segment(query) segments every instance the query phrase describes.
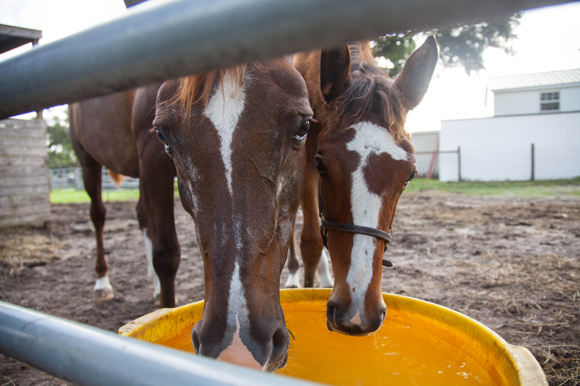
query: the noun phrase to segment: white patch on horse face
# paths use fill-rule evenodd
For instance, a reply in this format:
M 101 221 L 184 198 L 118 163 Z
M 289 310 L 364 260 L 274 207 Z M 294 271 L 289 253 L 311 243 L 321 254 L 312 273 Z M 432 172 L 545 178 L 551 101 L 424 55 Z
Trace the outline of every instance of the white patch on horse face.
M 109 280 L 108 275 L 107 276 L 97 279 L 94 287 L 93 290 L 94 291 L 105 289 L 113 289 L 112 285 L 111 285 Z
M 160 282 L 153 265 L 152 247 L 152 243 L 150 239 L 147 235 L 147 228 L 143 228 L 142 233 L 143 231 L 143 236 L 144 240 L 146 257 L 148 264 L 148 277 L 152 280 L 154 287 L 154 298 L 160 295 Z
M 240 336 L 241 327 L 249 331 L 249 312 L 244 293 L 244 289 L 240 279 L 239 268 L 238 262 L 235 262 L 235 266 L 230 285 L 228 302 L 227 325 L 227 331 L 233 331 L 233 339 L 229 346 L 218 356 L 218 359 L 240 364 L 260 369 L 263 368 L 254 357 L 250 350 L 244 344 Z
M 236 330 L 234 333 L 232 343 L 225 349 L 221 352 L 217 358 L 217 360 L 228 362 L 260 370 L 263 370 L 262 366 L 255 359 L 249 349 L 244 344 L 241 339 L 239 334 L 240 330 L 240 326 L 239 321 L 236 320 Z
M 374 153 L 378 154 L 387 153 L 395 160 L 408 160 L 408 153 L 397 145 L 390 132 L 381 127 L 369 122 L 362 122 L 352 127 L 356 130 L 356 135 L 347 145 L 347 150 L 357 152 L 360 156 L 360 163 L 357 168 L 352 174 L 351 199 L 351 210 L 354 224 L 377 229 L 382 203 L 382 197 L 370 191 L 366 182 L 363 171 L 368 162 L 369 156 Z M 353 239 L 353 247 L 351 253 L 351 263 L 347 277 L 347 282 L 350 288 L 353 307 L 364 316 L 364 298 L 372 277 L 373 256 L 375 249 L 375 238 L 366 235 L 354 234 Z
M 244 86 L 240 86 L 237 81 L 229 73 L 224 78 L 221 86 L 216 87 L 216 91 L 212 95 L 206 108 L 204 114 L 214 125 L 220 137 L 221 141 L 220 150 L 226 171 L 226 177 L 230 194 L 233 198 L 232 185 L 232 138 L 239 119 L 244 109 L 245 103 L 245 93 Z

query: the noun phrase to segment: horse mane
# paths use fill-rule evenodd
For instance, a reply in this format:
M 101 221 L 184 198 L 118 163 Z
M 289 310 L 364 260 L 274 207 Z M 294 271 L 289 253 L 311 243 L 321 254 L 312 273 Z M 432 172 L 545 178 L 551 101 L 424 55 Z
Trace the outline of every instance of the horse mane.
M 206 106 L 217 81 L 223 89 L 225 81 L 236 83 L 241 86 L 247 69 L 246 64 L 215 71 L 200 75 L 187 76 L 180 79 L 178 88 L 176 93 L 169 103 L 173 106 L 178 107 L 182 115 L 187 118 L 190 117 L 192 106 L 202 101 Z
M 351 80 L 349 85 L 343 92 L 336 102 L 336 112 L 340 119 L 347 127 L 367 117 L 372 113 L 380 114 L 397 143 L 409 138 L 409 134 L 404 130 L 405 118 L 404 113 L 403 94 L 393 85 L 393 81 L 383 69 L 379 68 L 376 64 L 368 41 L 349 44 L 351 55 Z

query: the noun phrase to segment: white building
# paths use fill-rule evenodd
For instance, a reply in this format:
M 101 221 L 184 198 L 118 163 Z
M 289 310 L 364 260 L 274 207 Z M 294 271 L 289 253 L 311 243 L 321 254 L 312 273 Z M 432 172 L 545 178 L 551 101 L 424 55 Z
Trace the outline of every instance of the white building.
M 454 153 L 439 154 L 439 176 L 441 181 L 456 181 L 460 177 L 466 180 L 516 180 L 543 179 L 566 179 L 580 176 L 580 69 L 491 78 L 488 90 L 493 93 L 495 116 L 488 118 L 443 121 L 440 136 L 440 151 L 455 151 L 460 147 L 460 157 Z
M 439 143 L 439 130 L 427 131 L 411 133 L 411 138 L 414 149 L 416 153 L 416 160 L 418 175 L 421 177 L 437 178 L 438 174 L 438 159 L 437 154 Z

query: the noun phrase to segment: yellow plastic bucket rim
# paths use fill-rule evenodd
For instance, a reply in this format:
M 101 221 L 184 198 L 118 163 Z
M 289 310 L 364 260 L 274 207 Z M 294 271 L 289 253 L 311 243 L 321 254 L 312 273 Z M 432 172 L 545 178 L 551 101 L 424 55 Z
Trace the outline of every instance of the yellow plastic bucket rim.
M 521 386 L 548 386 L 547 380 L 539 364 L 530 352 L 524 347 L 509 344 L 499 335 L 481 323 L 467 316 L 446 307 L 418 299 L 405 296 L 383 293 L 383 297 L 387 307 L 387 318 L 389 308 L 412 313 L 427 324 L 436 324 L 438 328 L 447 330 L 454 335 L 460 335 L 475 342 L 494 356 L 494 360 L 502 365 L 498 372 L 503 373 L 501 379 L 512 378 Z M 119 329 L 119 334 L 151 342 L 155 342 L 164 337 L 171 334 L 177 334 L 188 323 L 194 324 L 190 320 L 198 320 L 202 317 L 203 309 L 203 300 L 171 309 L 164 308 L 143 316 L 127 324 Z M 331 293 L 331 289 L 281 289 L 280 294 L 280 303 L 290 303 L 308 301 L 327 301 Z

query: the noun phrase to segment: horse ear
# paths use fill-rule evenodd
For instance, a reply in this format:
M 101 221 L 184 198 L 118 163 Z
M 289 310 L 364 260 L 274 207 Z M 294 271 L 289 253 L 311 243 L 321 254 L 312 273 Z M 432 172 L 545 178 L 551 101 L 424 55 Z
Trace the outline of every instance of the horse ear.
M 332 49 L 322 50 L 321 55 L 321 72 L 320 74 L 321 88 L 323 95 L 327 103 L 329 103 L 341 95 L 341 94 L 350 81 L 350 73 L 351 57 L 349 48 L 346 44 Z
M 395 81 L 395 85 L 403 94 L 405 101 L 405 106 L 410 110 L 416 107 L 422 100 L 427 90 L 435 68 L 439 55 L 437 43 L 434 37 L 430 35 L 423 45 L 413 52 L 408 58 L 401 73 L 397 77 Z

